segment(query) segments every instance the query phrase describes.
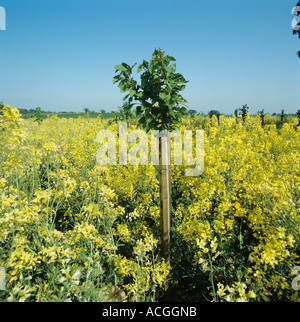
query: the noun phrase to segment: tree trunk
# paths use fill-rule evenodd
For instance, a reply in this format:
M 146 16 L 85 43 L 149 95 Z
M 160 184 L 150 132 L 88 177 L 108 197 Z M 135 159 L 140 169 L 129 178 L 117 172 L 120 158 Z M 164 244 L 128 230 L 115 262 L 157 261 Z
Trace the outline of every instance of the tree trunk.
M 170 262 L 170 226 L 171 222 L 170 218 L 171 212 L 171 192 L 170 169 L 170 141 L 167 133 L 166 133 L 159 138 L 159 172 L 160 194 L 161 220 L 161 227 L 162 233 L 161 237 L 162 249 L 162 255 L 166 262 Z

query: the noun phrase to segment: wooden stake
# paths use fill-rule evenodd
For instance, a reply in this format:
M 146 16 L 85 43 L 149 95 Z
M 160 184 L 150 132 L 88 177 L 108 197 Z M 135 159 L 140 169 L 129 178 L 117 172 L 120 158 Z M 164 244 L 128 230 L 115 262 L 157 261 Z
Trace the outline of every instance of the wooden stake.
M 162 233 L 161 237 L 162 247 L 162 255 L 166 262 L 170 262 L 170 226 L 171 222 L 170 218 L 171 212 L 171 192 L 170 169 L 170 150 L 168 133 L 167 132 L 159 138 L 159 171 L 160 193 L 161 221 L 161 229 Z

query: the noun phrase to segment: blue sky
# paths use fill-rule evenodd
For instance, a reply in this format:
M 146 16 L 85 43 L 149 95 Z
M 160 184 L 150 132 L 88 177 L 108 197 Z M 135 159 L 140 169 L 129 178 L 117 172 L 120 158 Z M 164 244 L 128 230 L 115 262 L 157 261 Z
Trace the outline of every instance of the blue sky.
M 124 61 L 130 64 L 141 63 L 144 59 L 149 60 L 155 48 L 160 47 L 177 60 L 177 69 L 189 82 L 182 95 L 188 100 L 190 108 L 205 112 L 215 109 L 227 114 L 232 114 L 235 109 L 247 103 L 251 114 L 263 109 L 268 113 L 279 112 L 283 109 L 288 113 L 293 113 L 300 109 L 300 60 L 296 54 L 300 47 L 300 40 L 292 34 L 292 9 L 296 4 L 297 0 L 150 0 L 0 0 L 0 5 L 6 9 L 6 31 L 0 31 L 0 101 L 12 106 L 27 109 L 41 106 L 43 110 L 60 111 L 82 111 L 85 107 L 97 111 L 104 109 L 108 111 L 115 110 L 121 105 L 124 93 L 120 93 L 117 85 L 113 85 L 114 66 Z

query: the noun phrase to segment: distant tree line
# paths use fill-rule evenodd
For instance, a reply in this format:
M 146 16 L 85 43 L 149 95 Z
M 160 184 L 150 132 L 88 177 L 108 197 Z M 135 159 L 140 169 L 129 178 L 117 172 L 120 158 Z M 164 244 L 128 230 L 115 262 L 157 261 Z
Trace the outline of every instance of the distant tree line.
M 57 114 L 58 115 L 63 114 L 69 117 L 73 117 L 76 115 L 80 115 L 92 117 L 96 117 L 100 114 L 103 119 L 111 119 L 111 123 L 119 121 L 127 121 L 131 119 L 136 119 L 137 117 L 134 109 L 130 110 L 126 109 L 127 102 L 125 102 L 122 107 L 118 107 L 118 111 L 114 111 L 108 112 L 104 109 L 102 109 L 98 112 L 92 111 L 88 108 L 84 108 L 82 112 L 64 112 L 66 111 L 58 112 L 42 111 L 42 108 L 40 107 L 29 109 L 20 108 L 19 110 L 21 114 L 26 118 L 34 118 L 36 122 L 40 122 L 49 115 Z M 288 116 L 297 116 L 299 120 L 298 126 L 300 126 L 300 109 L 295 113 L 286 114 L 283 108 L 280 113 L 272 113 L 271 116 L 277 116 L 278 120 L 277 124 L 280 128 L 284 124 Z M 191 116 L 193 118 L 198 115 L 206 115 L 210 118 L 216 116 L 219 122 L 220 115 L 224 115 L 216 109 L 210 110 L 207 114 L 203 112 L 198 112 L 194 109 L 189 109 L 186 113 L 187 116 Z M 237 116 L 235 117 L 241 116 L 243 122 L 245 122 L 247 113 L 248 115 L 249 106 L 246 104 L 241 107 L 235 109 L 233 115 Z M 256 115 L 260 115 L 262 126 L 266 125 L 265 124 L 265 116 L 270 113 L 265 113 L 264 109 L 257 111 Z M 4 106 L 3 102 L 0 102 L 0 115 L 2 114 L 2 110 Z

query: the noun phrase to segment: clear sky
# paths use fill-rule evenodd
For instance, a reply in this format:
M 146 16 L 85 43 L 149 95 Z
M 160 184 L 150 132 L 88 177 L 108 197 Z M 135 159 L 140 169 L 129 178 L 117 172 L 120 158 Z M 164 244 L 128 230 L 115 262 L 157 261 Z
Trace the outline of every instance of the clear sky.
M 150 59 L 154 49 L 160 47 L 177 60 L 177 69 L 189 82 L 182 95 L 189 101 L 189 108 L 205 112 L 217 108 L 221 113 L 232 114 L 236 108 L 248 103 L 250 114 L 262 109 L 270 113 L 279 112 L 284 108 L 286 113 L 293 113 L 300 109 L 300 60 L 296 54 L 300 47 L 300 39 L 292 35 L 292 9 L 298 0 L 102 0 L 0 0 L 0 5 L 6 9 L 6 31 L 0 31 L 0 101 L 15 107 L 31 109 L 41 105 L 43 110 L 58 111 L 82 111 L 85 107 L 97 111 L 104 109 L 108 111 L 115 110 L 122 105 L 122 99 L 125 94 L 119 92 L 117 85 L 113 85 L 114 66 L 124 61 L 130 64 Z

